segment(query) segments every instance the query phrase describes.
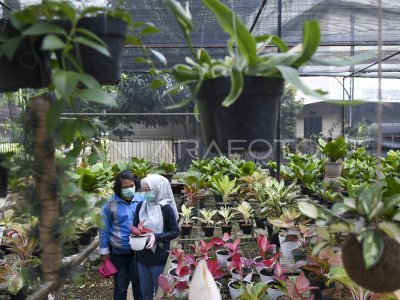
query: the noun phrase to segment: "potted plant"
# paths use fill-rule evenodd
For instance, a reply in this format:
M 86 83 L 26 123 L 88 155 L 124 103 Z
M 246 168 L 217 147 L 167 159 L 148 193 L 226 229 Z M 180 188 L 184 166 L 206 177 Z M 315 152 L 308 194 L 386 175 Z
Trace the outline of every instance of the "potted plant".
M 232 205 L 229 201 L 230 196 L 231 196 L 237 193 L 240 187 L 241 186 L 236 186 L 236 178 L 232 180 L 230 180 L 228 176 L 223 176 L 221 177 L 217 176 L 212 178 L 210 183 L 211 185 L 210 190 L 222 198 L 222 200 L 223 206 Z M 217 204 L 222 205 L 218 202 L 221 202 L 221 201 L 217 201 Z
M 252 281 L 253 271 L 251 267 L 254 262 L 252 259 L 247 259 L 243 257 L 238 253 L 236 253 L 231 256 L 231 261 L 230 265 L 228 265 L 232 279 L 237 280 L 243 281 L 244 280 L 250 282 Z
M 187 206 L 184 203 L 181 207 L 181 212 L 179 213 L 183 218 L 183 223 L 181 226 L 181 235 L 190 235 L 193 226 L 194 225 L 190 223 L 191 214 L 192 214 L 193 207 Z
M 228 233 L 224 233 L 223 238 L 215 237 L 211 240 L 214 242 L 214 245 L 219 245 L 223 247 L 223 248 L 216 251 L 216 254 L 217 260 L 222 268 L 226 268 L 227 266 L 227 259 L 235 253 L 238 252 L 238 246 L 240 242 L 240 239 L 238 238 L 232 243 L 228 243 L 228 241 L 230 237 Z
M 337 232 L 348 234 L 347 235 L 342 246 L 342 255 L 344 267 L 352 280 L 363 287 L 376 292 L 391 292 L 400 288 L 400 282 L 391 275 L 400 272 L 398 260 L 400 249 L 400 240 L 397 233 L 399 228 L 398 209 L 400 202 L 400 196 L 395 190 L 388 193 L 381 181 L 371 185 L 365 183 L 353 190 L 348 186 L 349 197 L 344 198 L 343 203 L 336 203 L 330 210 L 310 201 L 304 200 L 299 202 L 299 208 L 303 214 L 317 220 L 318 227 L 317 231 L 321 239 L 314 250 L 323 248 L 333 241 Z M 356 220 L 348 220 L 341 216 L 346 213 L 352 213 Z
M 261 282 L 257 283 L 252 282 L 252 283 L 245 285 L 241 285 L 241 289 L 240 291 L 241 293 L 237 299 L 248 300 L 266 300 L 270 299 L 266 294 L 268 287 L 268 286 Z
M 189 285 L 188 281 L 173 281 L 169 280 L 167 276 L 160 274 L 158 278 L 158 282 L 159 286 L 163 292 L 163 299 L 182 299 L 187 298 L 188 291 L 189 287 Z
M 171 108 L 183 106 L 196 98 L 202 126 L 203 136 L 207 145 L 217 145 L 219 150 L 223 152 L 228 151 L 228 140 L 244 140 L 244 145 L 249 146 L 254 150 L 262 150 L 271 149 L 276 131 L 276 126 L 279 104 L 284 88 L 284 79 L 306 94 L 316 97 L 321 97 L 322 92 L 312 90 L 303 84 L 299 78 L 298 69 L 312 58 L 318 47 L 320 39 L 320 32 L 318 20 L 304 22 L 303 37 L 303 42 L 289 50 L 287 46 L 279 37 L 269 34 L 254 36 L 247 27 L 235 13 L 219 0 L 202 0 L 206 7 L 211 11 L 221 27 L 229 36 L 227 44 L 227 55 L 222 59 L 212 58 L 204 48 L 194 50 L 190 36 L 193 26 L 190 12 L 188 8 L 183 8 L 177 0 L 167 0 L 166 3 L 179 23 L 188 46 L 191 51 L 193 58 L 187 58 L 188 64 L 178 64 L 173 67 L 173 73 L 178 83 L 176 91 L 183 85 L 191 85 L 193 91 L 191 97 L 182 103 Z M 276 53 L 265 52 L 264 48 L 269 45 L 275 46 L 280 50 Z
M 208 259 L 206 261 L 208 269 L 212 275 L 215 281 L 221 278 L 225 275 L 225 272 L 222 270 L 220 265 L 218 261 L 214 259 Z
M 217 210 L 202 209 L 199 211 L 202 217 L 194 217 L 194 219 L 197 219 L 206 225 L 204 225 L 205 236 L 207 237 L 211 237 L 213 236 L 215 227 L 214 222 L 212 219 L 217 212 Z
M 264 235 L 260 234 L 257 238 L 257 244 L 260 251 L 260 256 L 255 257 L 254 259 L 256 272 L 259 274 L 261 269 L 265 267 L 264 261 L 273 257 L 274 252 L 276 249 L 276 245 L 274 244 L 270 244 L 267 237 Z
M 144 249 L 148 241 L 148 233 L 151 233 L 151 230 L 149 228 L 145 228 L 144 225 L 144 221 L 141 221 L 138 225 L 138 227 L 132 226 L 131 227 L 131 231 L 132 233 L 129 238 L 129 243 L 131 247 L 131 249 L 135 251 L 139 251 Z
M 251 206 L 248 202 L 244 201 L 238 206 L 239 207 L 234 208 L 237 212 L 241 214 L 243 218 L 243 224 L 242 222 L 241 228 L 244 234 L 251 234 L 252 229 L 253 225 L 251 221 L 251 217 L 253 213 L 253 210 Z
M 230 221 L 235 215 L 235 214 L 230 207 L 222 207 L 218 210 L 218 214 L 223 217 L 223 221 L 221 225 L 222 231 L 223 234 L 227 233 L 229 235 L 231 234 L 232 228 L 232 224 Z
M 308 296 L 305 294 L 314 289 L 316 289 L 319 287 L 311 287 L 309 281 L 304 274 L 302 271 L 296 279 L 294 283 L 288 279 L 285 280 L 287 281 L 281 282 L 285 296 L 281 299 L 288 300 L 296 300 L 300 299 L 305 300 L 312 300 L 314 299 L 314 295 Z
M 169 269 L 168 272 L 168 274 L 177 281 L 189 281 L 190 276 L 191 272 L 190 266 L 186 265 L 185 261 L 184 260 L 184 255 L 180 255 L 176 257 L 178 262 L 177 267 Z
M 173 163 L 168 163 L 164 161 L 162 161 L 159 165 L 163 172 L 161 175 L 165 177 L 171 182 L 173 174 L 175 173 L 177 169 L 177 165 L 176 164 L 172 162 Z
M 342 164 L 338 161 L 346 156 L 347 152 L 348 146 L 343 136 L 340 136 L 334 140 L 332 140 L 327 142 L 320 138 L 318 141 L 319 145 L 318 148 L 329 160 L 329 162 L 325 162 L 325 174 L 327 177 L 331 177 L 335 178 L 340 176 L 342 169 Z

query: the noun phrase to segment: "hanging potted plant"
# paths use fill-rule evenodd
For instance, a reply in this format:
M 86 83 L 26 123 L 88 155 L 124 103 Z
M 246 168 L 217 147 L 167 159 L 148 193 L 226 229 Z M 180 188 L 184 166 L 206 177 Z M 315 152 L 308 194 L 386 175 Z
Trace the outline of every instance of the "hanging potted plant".
M 131 227 L 131 231 L 132 233 L 129 238 L 129 243 L 131 247 L 132 250 L 136 251 L 140 251 L 144 249 L 147 243 L 149 238 L 148 233 L 151 233 L 151 230 L 149 228 L 145 228 L 143 224 L 144 224 L 144 220 L 138 224 L 138 227 L 132 226 Z
M 334 140 L 332 140 L 327 142 L 320 138 L 318 141 L 319 144 L 318 148 L 329 160 L 329 162 L 325 162 L 325 174 L 327 177 L 336 178 L 340 176 L 342 171 L 342 163 L 337 161 L 344 158 L 347 153 L 348 145 L 343 137 L 340 136 Z
M 305 21 L 303 32 L 303 42 L 289 50 L 288 46 L 277 36 L 269 34 L 254 36 L 247 27 L 235 13 L 219 0 L 203 0 L 204 5 L 211 11 L 221 27 L 229 36 L 227 44 L 228 55 L 223 59 L 212 58 L 204 48 L 195 50 L 192 45 L 190 34 L 194 27 L 188 6 L 184 9 L 177 0 L 167 0 L 165 2 L 176 18 L 183 32 L 184 37 L 192 54 L 193 58 L 186 58 L 187 64 L 178 64 L 173 67 L 173 73 L 179 85 L 171 91 L 179 91 L 182 85 L 192 85 L 192 96 L 184 102 L 169 108 L 176 108 L 187 104 L 195 98 L 200 117 L 203 135 L 206 145 L 217 146 L 220 151 L 227 152 L 231 140 L 241 140 L 245 142 L 240 144 L 255 150 L 268 150 L 272 147 L 276 134 L 277 119 L 280 100 L 284 89 L 284 79 L 305 94 L 321 98 L 322 92 L 313 90 L 304 85 L 299 78 L 298 69 L 312 58 L 318 47 L 320 39 L 320 30 L 318 21 Z M 267 46 L 276 46 L 280 52 L 274 53 L 264 51 Z
M 354 189 L 348 186 L 349 197 L 345 198 L 343 202 L 334 204 L 331 210 L 325 208 L 311 201 L 299 201 L 299 208 L 304 215 L 318 220 L 318 233 L 321 238 L 314 251 L 323 248 L 331 242 L 337 232 L 348 233 L 342 246 L 342 257 L 344 267 L 352 280 L 363 287 L 375 292 L 391 292 L 400 289 L 400 283 L 397 277 L 392 274 L 400 274 L 400 248 L 398 208 L 400 204 L 400 195 L 394 191 L 386 190 L 382 181 L 371 185 L 365 183 Z M 346 213 L 352 213 L 356 218 L 357 222 L 345 219 L 341 216 Z
M 183 223 L 181 226 L 181 235 L 190 235 L 193 225 L 193 223 L 190 223 L 191 214 L 192 214 L 193 207 L 187 206 L 184 203 L 181 207 L 181 212 L 179 213 L 183 218 Z
M 239 207 L 234 208 L 237 212 L 241 214 L 243 218 L 241 228 L 244 234 L 251 234 L 253 226 L 251 219 L 253 212 L 252 208 L 248 202 L 244 201 L 238 206 Z
M 226 234 L 230 235 L 232 230 L 232 225 L 231 220 L 235 215 L 235 214 L 230 207 L 222 207 L 218 210 L 218 214 L 223 218 L 223 221 L 221 225 L 222 232 L 223 234 L 228 233 Z

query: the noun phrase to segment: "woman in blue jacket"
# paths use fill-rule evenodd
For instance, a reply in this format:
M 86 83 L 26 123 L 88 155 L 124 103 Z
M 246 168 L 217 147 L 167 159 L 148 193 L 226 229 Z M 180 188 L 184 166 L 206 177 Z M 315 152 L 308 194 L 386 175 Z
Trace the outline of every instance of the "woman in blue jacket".
M 144 221 L 144 227 L 151 229 L 152 233 L 149 236 L 148 242 L 145 249 L 137 252 L 137 258 L 141 289 L 144 300 L 153 300 L 158 288 L 158 276 L 163 273 L 170 249 L 170 241 L 179 236 L 180 230 L 177 222 L 178 218 L 178 214 L 172 190 L 168 180 L 164 177 L 156 174 L 152 174 L 141 180 L 141 191 L 144 198 L 143 202 L 138 204 L 135 214 L 133 224 L 137 227 L 140 222 Z
M 122 171 L 116 177 L 114 185 L 114 193 L 103 207 L 101 214 L 104 224 L 104 228 L 100 230 L 100 245 L 99 254 L 102 261 L 109 257 L 118 271 L 114 278 L 114 300 L 127 300 L 127 290 L 130 282 L 132 283 L 132 287 L 135 300 L 139 299 L 143 299 L 141 293 L 135 253 L 130 249 L 129 238 L 134 217 L 137 206 L 143 201 L 143 197 L 135 191 L 134 175 L 128 171 Z

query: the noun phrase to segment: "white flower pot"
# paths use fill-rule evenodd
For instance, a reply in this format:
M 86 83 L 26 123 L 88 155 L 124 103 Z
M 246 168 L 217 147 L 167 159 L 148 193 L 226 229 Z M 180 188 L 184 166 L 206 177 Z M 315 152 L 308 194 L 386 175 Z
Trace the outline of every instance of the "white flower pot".
M 250 268 L 243 268 L 243 270 L 245 269 L 251 272 L 245 272 L 248 274 L 242 279 L 245 281 L 251 282 L 252 280 L 253 270 Z M 241 280 L 240 274 L 235 273 L 236 268 L 234 268 L 230 270 L 230 275 L 231 273 L 232 280 Z
M 217 250 L 216 253 L 217 260 L 221 268 L 226 268 L 227 266 L 227 264 L 226 259 L 229 258 L 229 252 L 226 250 Z M 220 254 L 224 252 L 227 252 L 227 254 Z
M 140 251 L 144 249 L 146 245 L 147 236 L 130 236 L 129 239 L 129 243 L 132 250 L 136 251 Z
M 282 256 L 291 259 L 293 259 L 292 251 L 295 249 L 299 248 L 299 243 L 295 241 L 285 241 L 287 234 L 285 233 L 281 233 L 280 235 L 279 233 L 279 238 Z
M 177 261 L 178 260 L 174 259 L 170 261 L 171 268 L 177 268 L 178 264 L 177 265 Z
M 188 295 L 189 291 L 187 290 L 181 291 L 175 290 L 174 294 L 174 298 L 179 299 L 188 299 Z
M 333 162 L 326 162 L 325 165 L 325 175 L 328 177 L 338 177 L 341 175 L 342 169 L 342 165 L 341 163 Z
M 278 297 L 286 295 L 284 293 L 284 292 L 278 289 L 268 288 L 267 291 L 267 293 L 270 299 L 272 300 L 276 300 Z
M 190 273 L 184 276 L 185 277 L 180 277 L 176 275 L 175 270 L 176 272 L 176 268 L 172 268 L 168 270 L 168 275 L 174 279 L 176 281 L 189 281 L 190 277 Z
M 255 264 L 263 261 L 261 260 L 263 260 L 261 256 L 258 256 L 254 258 L 254 263 L 255 269 L 257 274 L 260 274 L 260 272 L 264 267 L 264 265 L 257 266 L 259 265 Z
M 269 269 L 265 268 L 262 268 L 264 269 L 260 270 L 259 277 L 260 275 L 260 281 L 264 283 L 265 283 L 269 282 L 273 280 L 273 274 L 274 276 L 273 271 L 271 275 L 264 275 L 263 273 Z
M 237 282 L 238 282 L 237 280 L 233 280 L 228 283 L 229 292 L 230 292 L 231 299 L 237 299 L 241 294 L 241 290 L 239 289 L 234 288 L 232 285 Z M 250 283 L 250 282 L 243 281 L 246 285 Z

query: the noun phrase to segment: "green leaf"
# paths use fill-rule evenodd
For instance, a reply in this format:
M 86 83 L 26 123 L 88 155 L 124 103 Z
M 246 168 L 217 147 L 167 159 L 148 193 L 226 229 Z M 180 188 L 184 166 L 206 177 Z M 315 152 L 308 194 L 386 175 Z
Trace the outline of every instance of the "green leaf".
M 378 226 L 378 228 L 384 232 L 387 235 L 398 242 L 399 244 L 400 242 L 400 226 L 394 222 L 386 221 L 382 221 Z
M 78 82 L 79 78 L 78 73 L 72 71 L 58 70 L 54 72 L 52 80 L 54 85 L 57 90 L 62 96 L 66 97 L 70 96 L 74 92 L 77 87 Z
M 111 106 L 117 106 L 117 105 L 114 99 L 107 93 L 100 89 L 96 88 L 89 88 L 85 89 L 82 89 L 77 92 L 76 95 L 84 98 L 91 102 L 94 102 Z
M 244 84 L 243 73 L 235 67 L 233 67 L 230 78 L 231 80 L 231 86 L 229 94 L 227 96 L 222 103 L 223 106 L 228 107 L 234 103 L 240 95 L 242 92 Z
M 332 211 L 333 214 L 337 216 L 347 212 L 349 211 L 348 205 L 347 207 L 344 203 L 335 203 L 332 207 L 331 211 Z
M 167 65 L 167 60 L 163 54 L 155 50 L 151 49 L 150 48 L 151 53 L 155 56 L 156 56 L 159 61 L 165 65 Z
M 24 37 L 19 36 L 8 39 L 5 43 L 3 43 L 0 47 L 0 53 L 4 54 L 7 58 L 8 60 L 12 60 L 15 52 L 16 50 L 19 46 L 23 38 Z
M 64 107 L 64 102 L 62 99 L 56 101 L 52 103 L 48 112 L 46 116 L 46 126 L 49 132 L 51 132 L 55 129 L 58 124 L 60 120 L 60 117 Z
M 297 70 L 291 67 L 285 66 L 276 66 L 276 67 L 279 71 L 284 79 L 291 84 L 296 88 L 303 92 L 304 94 L 318 98 L 320 98 L 325 99 L 320 95 L 322 94 L 317 92 L 313 90 L 312 90 L 305 85 L 304 84 L 300 79 Z
M 41 49 L 45 51 L 49 51 L 53 50 L 62 49 L 65 47 L 65 43 L 58 37 L 55 35 L 47 35 L 43 40 L 42 44 Z
M 87 38 L 82 36 L 79 36 L 74 39 L 75 43 L 76 42 L 89 47 L 108 57 L 112 57 L 111 56 L 107 48 L 106 47 Z
M 164 85 L 165 83 L 165 81 L 158 79 L 154 80 L 151 83 L 151 87 L 152 89 L 156 89 Z
M 320 30 L 319 23 L 316 19 L 312 21 L 307 21 L 304 23 L 303 34 L 302 52 L 299 58 L 294 62 L 293 66 L 298 67 L 303 65 L 309 61 L 316 51 L 319 45 L 320 39 Z
M 362 247 L 363 245 L 363 255 L 366 267 L 368 269 L 375 265 L 377 263 L 378 263 L 383 253 L 384 247 L 382 236 L 381 234 L 375 231 L 366 231 L 362 241 L 363 242 Z
M 71 119 L 66 119 L 61 121 L 60 133 L 61 141 L 67 146 L 68 146 L 73 142 L 75 135 L 77 124 L 77 120 Z
M 141 30 L 141 36 L 145 36 L 147 35 L 160 33 L 160 31 L 157 27 L 153 26 L 148 26 L 150 27 L 147 27 Z
M 298 204 L 298 209 L 305 215 L 313 219 L 317 219 L 318 217 L 318 207 L 315 205 L 309 202 L 303 201 L 299 201 Z
M 65 30 L 59 26 L 52 23 L 40 22 L 29 27 L 25 30 L 23 31 L 23 35 L 26 36 L 49 35 L 47 34 L 58 34 L 62 35 L 67 36 L 67 34 Z
M 88 74 L 82 73 L 78 73 L 77 75 L 79 79 L 79 81 L 83 84 L 88 88 L 97 88 L 101 89 L 101 86 L 97 80 L 92 76 Z
M 134 61 L 136 62 L 134 63 L 141 64 L 146 62 L 146 58 L 142 57 L 136 57 Z
M 314 247 L 312 253 L 313 256 L 318 255 L 319 252 L 329 244 L 325 241 L 321 241 L 317 243 Z
M 257 51 L 256 42 L 252 35 L 244 23 L 240 19 L 237 15 L 236 15 L 224 4 L 218 0 L 203 0 L 203 2 L 214 14 L 223 30 L 229 34 L 232 40 L 236 41 L 238 45 L 239 52 L 244 56 L 250 67 L 257 63 Z
M 81 119 L 77 120 L 77 126 L 76 130 L 80 132 L 82 136 L 88 139 L 92 138 L 95 134 L 96 133 L 96 129 L 93 124 L 88 120 L 84 120 Z
M 343 66 L 356 65 L 364 62 L 373 58 L 375 58 L 376 54 L 376 51 L 369 51 L 349 57 L 345 56 L 339 56 L 334 58 L 336 59 L 326 60 L 322 57 L 318 57 L 314 56 L 311 60 L 312 61 L 322 65 L 333 66 Z
M 90 39 L 106 48 L 107 48 L 107 44 L 99 37 L 95 34 L 88 30 L 83 28 L 78 28 L 77 27 L 76 32 L 81 34 L 85 36 Z
M 277 46 L 280 51 L 284 53 L 288 51 L 289 49 L 287 46 L 278 36 L 274 35 L 265 34 L 265 35 L 256 36 L 255 39 L 257 43 L 261 43 L 270 40 L 270 42 L 269 43 L 274 45 Z
M 191 80 L 199 80 L 200 77 L 198 71 L 187 66 L 182 64 L 178 64 L 174 66 L 172 70 L 174 76 L 177 81 L 181 82 Z

